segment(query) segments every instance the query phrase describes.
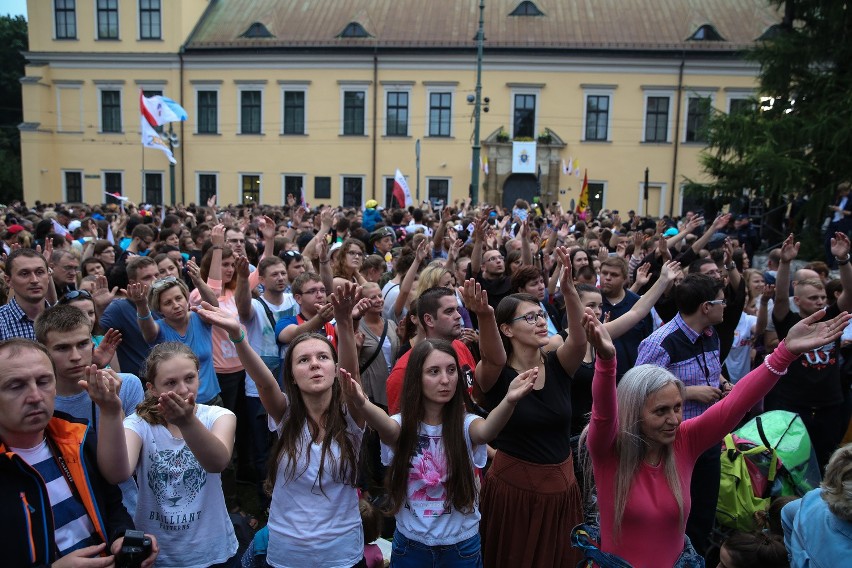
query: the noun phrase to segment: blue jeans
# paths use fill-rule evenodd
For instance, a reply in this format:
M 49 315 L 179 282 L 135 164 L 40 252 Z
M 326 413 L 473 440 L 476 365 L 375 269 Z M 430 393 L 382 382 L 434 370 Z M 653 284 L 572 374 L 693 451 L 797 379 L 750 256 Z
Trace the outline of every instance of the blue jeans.
M 429 546 L 407 538 L 397 530 L 394 534 L 390 566 L 394 568 L 453 568 L 457 567 L 476 568 L 483 568 L 480 537 L 478 533 L 470 538 L 452 545 Z

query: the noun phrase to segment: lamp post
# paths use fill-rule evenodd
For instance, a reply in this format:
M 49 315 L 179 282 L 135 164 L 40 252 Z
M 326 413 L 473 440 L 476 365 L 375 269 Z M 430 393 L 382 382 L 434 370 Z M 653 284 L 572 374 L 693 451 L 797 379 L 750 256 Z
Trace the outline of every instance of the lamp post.
M 479 180 L 479 165 L 481 148 L 480 143 L 481 94 L 482 88 L 481 80 L 484 34 L 484 0 L 479 0 L 479 21 L 477 35 L 477 52 L 476 75 L 475 97 L 474 108 L 474 137 L 472 149 L 472 160 L 471 183 L 470 197 L 473 205 L 478 204 Z
M 176 205 L 176 198 L 175 163 L 170 162 L 169 166 L 170 188 L 170 197 L 172 206 Z M 169 133 L 167 139 L 168 139 L 170 151 L 172 151 L 179 146 L 179 137 L 173 130 L 172 123 L 169 123 Z
M 417 207 L 420 207 L 421 202 L 420 199 L 420 139 L 418 138 L 415 144 L 416 168 L 416 197 Z

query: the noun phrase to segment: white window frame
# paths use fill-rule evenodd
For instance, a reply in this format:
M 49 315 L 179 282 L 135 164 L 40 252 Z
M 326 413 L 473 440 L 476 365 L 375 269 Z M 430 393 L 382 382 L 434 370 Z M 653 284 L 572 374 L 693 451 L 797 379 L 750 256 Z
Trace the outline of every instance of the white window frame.
M 123 83 L 116 83 L 100 82 L 96 84 L 97 94 L 98 129 L 98 134 L 121 134 L 125 133 L 125 123 L 123 113 L 123 103 L 124 87 Z M 116 132 L 104 132 L 103 127 L 102 100 L 102 91 L 119 91 L 119 116 L 121 124 L 121 129 Z
M 716 95 L 717 89 L 713 88 L 703 89 L 699 88 L 687 89 L 683 96 L 683 109 L 681 143 L 686 144 L 694 144 L 696 145 L 705 144 L 705 142 L 695 141 L 686 141 L 689 113 L 689 100 L 692 98 L 709 98 L 711 111 L 716 107 Z
M 136 0 L 136 9 L 137 31 L 137 41 L 162 41 L 164 29 L 163 24 L 163 5 L 166 0 L 160 0 L 159 20 L 160 20 L 160 38 L 142 38 L 141 33 L 142 22 L 141 21 L 141 0 Z
M 581 133 L 580 140 L 583 142 L 612 142 L 612 125 L 614 109 L 614 87 L 610 88 L 583 88 L 583 104 Z M 588 96 L 604 96 L 609 99 L 607 117 L 607 131 L 605 140 L 587 140 L 585 136 L 587 129 Z
M 446 207 L 452 198 L 453 185 L 452 181 L 452 177 L 448 176 L 427 176 L 425 179 L 426 187 L 425 187 L 427 195 L 426 198 L 432 203 L 432 198 L 429 192 L 429 181 L 434 180 L 446 181 L 448 186 L 447 188 L 448 192 L 446 202 L 445 200 L 444 206 Z
M 118 27 L 118 34 L 116 38 L 100 38 L 98 34 L 98 0 L 92 0 L 93 10 L 93 25 L 94 23 L 93 35 L 95 41 L 119 41 L 122 39 L 121 28 L 121 0 L 116 0 L 116 11 Z
M 106 174 L 111 174 L 118 173 L 121 178 L 121 189 L 122 191 L 121 196 L 128 197 L 124 191 L 126 187 L 124 180 L 124 170 L 104 169 L 106 170 L 101 170 L 101 176 L 102 196 L 106 199 L 105 192 L 107 191 L 106 182 Z
M 755 97 L 756 92 L 750 89 L 744 90 L 738 90 L 732 89 L 728 91 L 726 97 L 726 113 L 730 115 L 731 111 L 731 105 L 732 101 L 737 100 L 748 100 Z M 758 105 L 760 104 L 758 101 Z
M 165 172 L 162 170 L 149 170 L 147 169 L 142 171 L 142 180 L 144 185 L 146 175 L 150 174 L 155 175 L 159 175 L 161 179 L 161 204 L 165 205 L 169 204 L 166 198 L 167 189 L 166 185 Z M 143 186 L 140 202 L 147 203 L 147 186 Z
M 285 173 L 287 172 L 281 174 L 281 203 L 286 205 L 286 177 L 297 177 L 301 178 L 302 182 L 301 186 L 305 191 L 305 198 L 307 202 L 307 191 L 305 188 L 305 186 L 307 175 L 303 173 Z M 282 110 L 283 108 L 283 99 L 282 101 Z
M 193 85 L 193 100 L 195 112 L 194 130 L 193 134 L 205 136 L 222 135 L 221 110 L 222 106 L 221 87 L 221 83 L 199 83 Z M 217 91 L 217 129 L 215 133 L 199 132 L 200 119 L 199 121 L 198 95 L 199 91 Z
M 82 93 L 83 95 L 82 82 L 78 84 L 55 84 L 56 90 L 56 103 L 57 125 L 57 132 L 64 133 L 83 133 L 83 111 L 84 107 Z M 76 91 L 79 104 L 79 123 L 74 126 L 79 127 L 73 130 L 64 128 L 62 122 L 62 90 L 72 91 Z M 100 102 L 98 106 L 100 109 Z
M 370 92 L 371 82 L 360 81 L 358 82 L 339 82 L 339 135 L 344 136 L 369 136 L 367 126 L 370 120 L 370 106 L 368 103 Z M 344 101 L 345 97 L 345 93 L 351 91 L 364 91 L 364 114 L 363 135 L 344 134 L 345 110 L 345 106 Z M 344 176 L 347 177 L 358 177 L 356 176 Z
M 238 204 L 244 204 L 243 193 L 243 176 L 257 176 L 259 183 L 257 204 L 263 203 L 263 176 L 262 172 L 238 171 L 238 189 L 237 194 L 239 199 Z
M 85 179 L 84 170 L 76 169 L 61 169 L 62 186 L 62 190 L 63 200 L 67 203 L 72 201 L 68 197 L 67 191 L 66 176 L 67 173 L 79 173 L 81 181 L 81 198 L 84 203 L 86 202 L 85 195 Z
M 361 187 L 361 203 L 365 202 L 364 198 L 365 184 L 366 176 L 359 174 L 340 174 L 339 177 L 339 204 L 342 208 L 343 204 L 344 190 L 344 178 L 360 178 L 362 182 Z M 384 192 L 384 187 L 382 191 Z
M 674 91 L 666 90 L 646 90 L 643 94 L 643 113 L 642 134 L 641 132 L 642 141 L 651 144 L 667 144 L 672 142 L 672 128 L 674 121 L 674 116 L 672 110 L 674 109 L 675 97 Z M 669 106 L 667 120 L 666 139 L 663 141 L 650 141 L 646 139 L 648 111 L 648 99 L 652 97 L 657 98 L 669 98 Z
M 431 85 L 426 88 L 425 117 L 424 137 L 436 139 L 453 139 L 455 136 L 455 122 L 453 115 L 455 108 L 456 85 Z M 436 135 L 430 135 L 431 105 L 431 94 L 443 94 L 447 92 L 450 96 L 450 131 L 448 136 Z
M 537 139 L 539 123 L 539 115 L 541 103 L 541 88 L 521 87 L 516 87 L 511 89 L 510 94 L 510 138 L 515 139 L 514 124 L 515 100 L 516 95 L 533 95 L 535 98 L 535 110 L 534 115 L 533 140 Z
M 297 136 L 308 135 L 308 106 L 309 102 L 308 91 L 311 82 L 287 83 L 279 83 L 280 95 L 280 103 L 279 107 L 280 119 L 280 123 L 279 134 L 285 136 Z M 284 132 L 285 118 L 285 114 L 284 105 L 286 92 L 302 92 L 304 97 L 304 115 L 303 120 L 304 126 L 304 130 L 302 134 L 292 134 Z M 341 121 L 341 132 L 342 130 L 342 119 Z
M 213 171 L 195 171 L 195 202 L 200 206 L 205 206 L 206 208 L 206 203 L 200 203 L 200 175 L 210 175 L 215 176 L 216 182 L 216 191 L 217 203 L 219 199 L 220 179 L 219 172 Z
M 660 187 L 660 197 L 659 212 L 648 211 L 649 216 L 661 218 L 664 214 L 667 201 L 668 191 L 668 184 L 665 182 L 657 182 L 649 179 L 649 192 L 651 187 Z M 644 187 L 644 180 L 639 182 L 638 183 L 638 202 L 636 210 L 638 215 L 644 215 L 645 210 Z
M 265 83 L 242 83 L 237 85 L 237 121 L 236 119 L 237 127 L 236 134 L 243 136 L 260 136 L 265 134 L 264 124 L 265 116 L 264 108 L 265 94 Z M 242 103 L 241 99 L 244 91 L 260 91 L 260 133 L 242 133 Z
M 382 130 L 384 136 L 394 138 L 404 138 L 412 136 L 412 106 L 413 96 L 412 98 L 413 85 L 405 83 L 401 84 L 388 83 L 382 85 L 383 89 Z M 407 111 L 406 134 L 402 135 L 398 134 L 388 134 L 388 123 L 387 119 L 388 107 L 388 98 L 390 93 L 406 93 L 408 98 Z

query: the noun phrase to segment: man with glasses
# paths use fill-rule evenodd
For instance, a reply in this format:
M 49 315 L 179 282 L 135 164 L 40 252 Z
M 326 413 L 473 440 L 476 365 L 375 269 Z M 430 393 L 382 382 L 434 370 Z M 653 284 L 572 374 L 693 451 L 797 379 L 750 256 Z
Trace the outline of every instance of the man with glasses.
M 486 233 L 489 228 L 488 216 L 484 215 L 475 221 L 473 234 L 474 242 L 467 277 L 475 279 L 487 293 L 488 302 L 495 310 L 502 299 L 512 293 L 511 284 L 511 276 L 506 270 L 503 254 L 498 250 L 483 250 Z M 529 246 L 525 246 L 521 250 L 523 265 L 531 265 L 532 261 Z M 522 238 L 525 244 L 529 244 L 525 229 L 522 229 Z
M 690 272 L 673 291 L 678 312 L 672 320 L 662 326 L 641 342 L 635 365 L 652 364 L 666 368 L 686 385 L 681 419 L 691 418 L 701 414 L 730 391 L 732 385 L 721 376 L 720 339 L 715 326 L 722 322 L 726 304 L 722 282 L 705 274 Z M 686 528 L 686 532 L 698 552 L 705 553 L 714 521 L 720 481 L 719 447 L 714 446 L 698 458 L 693 472 L 690 490 L 692 505 Z
M 281 348 L 280 355 L 283 359 L 287 346 L 294 338 L 303 333 L 319 333 L 326 336 L 336 348 L 336 330 L 333 323 L 333 307 L 328 299 L 326 287 L 319 275 L 311 272 L 306 272 L 295 279 L 292 285 L 293 297 L 298 305 L 298 313 L 294 315 L 281 317 L 277 322 L 275 328 L 275 335 Z
M 67 250 L 62 250 L 53 252 L 49 265 L 52 270 L 52 276 L 58 297 L 60 297 L 66 293 L 76 289 L 78 284 L 78 274 L 80 271 L 80 262 L 76 256 Z

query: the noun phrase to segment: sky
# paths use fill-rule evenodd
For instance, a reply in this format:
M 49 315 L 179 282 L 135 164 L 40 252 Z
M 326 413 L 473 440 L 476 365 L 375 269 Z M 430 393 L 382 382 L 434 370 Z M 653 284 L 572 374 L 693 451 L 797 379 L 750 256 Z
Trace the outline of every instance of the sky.
M 27 11 L 26 0 L 0 0 L 0 15 L 20 15 L 27 16 Z

